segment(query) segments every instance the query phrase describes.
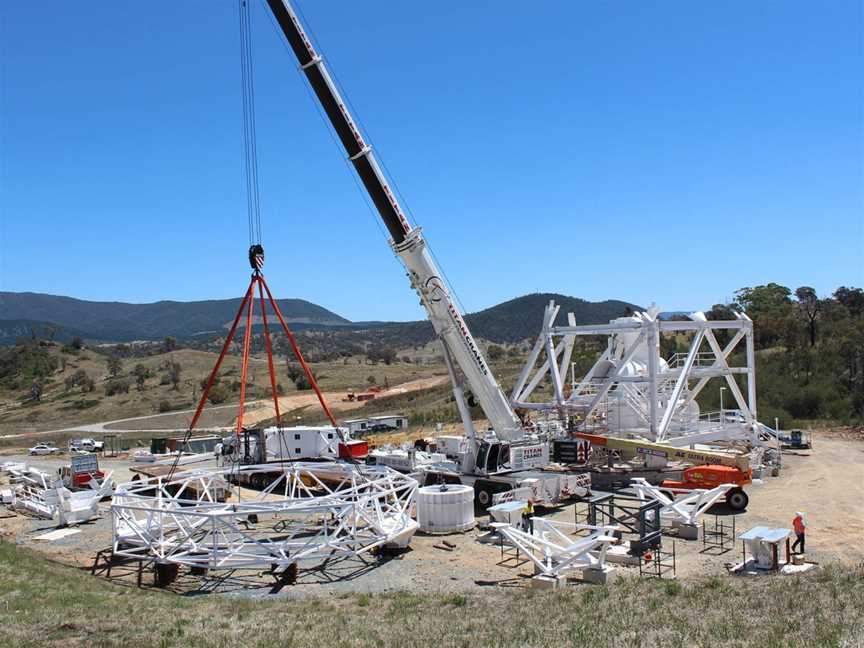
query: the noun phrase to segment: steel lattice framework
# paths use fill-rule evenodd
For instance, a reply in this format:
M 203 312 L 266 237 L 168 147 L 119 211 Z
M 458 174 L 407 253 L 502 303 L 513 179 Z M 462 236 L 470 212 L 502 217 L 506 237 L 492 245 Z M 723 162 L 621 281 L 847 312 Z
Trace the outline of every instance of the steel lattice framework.
M 511 394 L 513 407 L 551 412 L 574 417 L 581 432 L 596 425 L 605 433 L 615 436 L 644 438 L 656 442 L 679 446 L 718 441 L 742 440 L 759 444 L 759 432 L 756 415 L 755 357 L 752 322 L 744 313 L 735 313 L 735 320 L 710 321 L 699 311 L 682 320 L 662 320 L 656 308 L 613 320 L 609 324 L 576 326 L 573 314 L 568 314 L 568 326 L 554 325 L 560 307 L 551 301 L 545 310 L 542 329 Z M 576 337 L 607 335 L 607 347 L 589 371 L 580 379 L 573 374 L 567 384 Z M 729 390 L 735 408 L 706 413 L 700 412 L 696 398 L 709 381 L 715 379 L 722 381 L 724 390 Z M 660 335 L 686 333 L 692 336 L 688 351 L 667 359 L 660 357 Z M 548 376 L 554 393 L 551 401 L 537 402 L 531 400 L 532 393 Z M 745 364 L 736 366 L 731 363 L 731 356 L 743 340 Z M 718 340 L 716 331 L 724 331 L 731 338 L 723 347 Z M 744 377 L 745 387 L 743 392 L 736 379 L 739 374 Z
M 336 463 L 295 463 L 255 465 L 217 471 L 185 471 L 167 479 L 158 477 L 121 485 L 112 500 L 113 550 L 116 556 L 210 569 L 283 568 L 301 561 L 319 561 L 336 555 L 357 556 L 379 547 L 396 548 L 407 546 L 418 526 L 410 514 L 418 482 L 389 468 Z M 260 492 L 232 489 L 229 482 L 239 473 L 246 473 L 252 483 L 267 484 Z

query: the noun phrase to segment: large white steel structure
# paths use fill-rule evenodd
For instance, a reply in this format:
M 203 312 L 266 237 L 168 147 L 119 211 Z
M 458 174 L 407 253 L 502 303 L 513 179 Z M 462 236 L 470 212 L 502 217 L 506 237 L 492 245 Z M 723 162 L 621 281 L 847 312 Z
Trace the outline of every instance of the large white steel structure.
M 246 466 L 218 471 L 187 471 L 166 479 L 156 477 L 119 486 L 111 505 L 114 537 L 112 550 L 115 556 L 209 569 L 284 568 L 299 562 L 320 561 L 333 556 L 356 556 L 380 548 L 399 548 L 407 546 L 419 525 L 410 515 L 418 482 L 389 468 L 335 463 L 297 462 Z M 230 491 L 229 480 L 241 472 L 260 475 L 272 480 L 261 492 L 236 490 L 233 497 L 225 498 Z
M 541 332 L 510 395 L 513 407 L 554 412 L 581 431 L 592 430 L 615 436 L 637 438 L 678 446 L 737 439 L 757 444 L 759 440 L 756 409 L 755 366 L 752 320 L 743 313 L 735 313 L 735 320 L 709 321 L 702 312 L 695 312 L 685 320 L 662 320 L 656 307 L 600 325 L 575 326 L 573 314 L 569 314 L 567 326 L 555 326 L 560 307 L 551 301 L 545 310 Z M 608 335 L 606 348 L 588 372 L 582 377 L 575 376 L 570 362 L 577 336 Z M 701 412 L 696 398 L 712 379 L 720 379 L 731 396 L 732 407 L 715 412 Z M 660 357 L 660 339 L 663 334 L 691 333 L 688 351 L 665 358 Z M 532 400 L 532 394 L 547 378 L 552 388 L 552 399 L 541 402 Z M 743 341 L 746 348 L 744 365 L 733 365 L 729 359 Z M 718 341 L 716 331 L 728 331 L 731 337 L 723 347 Z M 746 385 L 743 391 L 736 380 L 737 374 L 745 377 Z

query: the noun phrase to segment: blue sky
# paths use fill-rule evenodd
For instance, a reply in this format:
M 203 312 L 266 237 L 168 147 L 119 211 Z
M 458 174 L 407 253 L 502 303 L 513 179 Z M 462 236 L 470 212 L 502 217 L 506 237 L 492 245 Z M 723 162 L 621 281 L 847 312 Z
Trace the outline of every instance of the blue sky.
M 826 2 L 435 2 L 303 0 L 298 5 L 362 124 L 429 241 L 466 310 L 473 311 L 530 291 L 559 292 L 594 300 L 616 298 L 672 310 L 711 306 L 741 287 L 771 281 L 829 292 L 839 285 L 864 285 L 864 132 L 862 4 L 858 0 Z M 138 302 L 238 297 L 248 279 L 237 14 L 235 0 L 94 1 L 85 3 L 0 2 L 0 237 L 0 289 Z M 317 109 L 262 1 L 253 4 L 259 160 L 267 279 L 279 296 L 308 298 L 352 319 L 417 319 L 424 315 Z

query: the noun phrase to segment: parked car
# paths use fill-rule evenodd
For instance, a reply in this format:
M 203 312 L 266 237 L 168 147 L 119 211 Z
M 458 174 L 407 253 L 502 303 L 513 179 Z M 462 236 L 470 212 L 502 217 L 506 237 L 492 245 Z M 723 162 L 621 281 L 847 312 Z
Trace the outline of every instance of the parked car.
M 45 443 L 41 443 L 29 448 L 29 455 L 47 455 L 56 454 L 60 453 L 60 449 L 50 444 Z

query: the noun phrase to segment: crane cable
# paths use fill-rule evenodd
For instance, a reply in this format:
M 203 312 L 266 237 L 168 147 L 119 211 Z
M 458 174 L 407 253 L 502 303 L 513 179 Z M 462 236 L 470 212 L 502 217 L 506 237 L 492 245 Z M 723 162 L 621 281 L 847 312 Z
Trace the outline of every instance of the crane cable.
M 239 0 L 238 4 L 240 41 L 240 57 L 243 110 L 243 138 L 245 165 L 245 174 L 249 244 L 261 244 L 262 235 L 260 205 L 260 183 L 258 171 L 257 140 L 255 109 L 255 97 L 253 67 L 253 51 L 251 21 L 251 9 L 249 0 Z

